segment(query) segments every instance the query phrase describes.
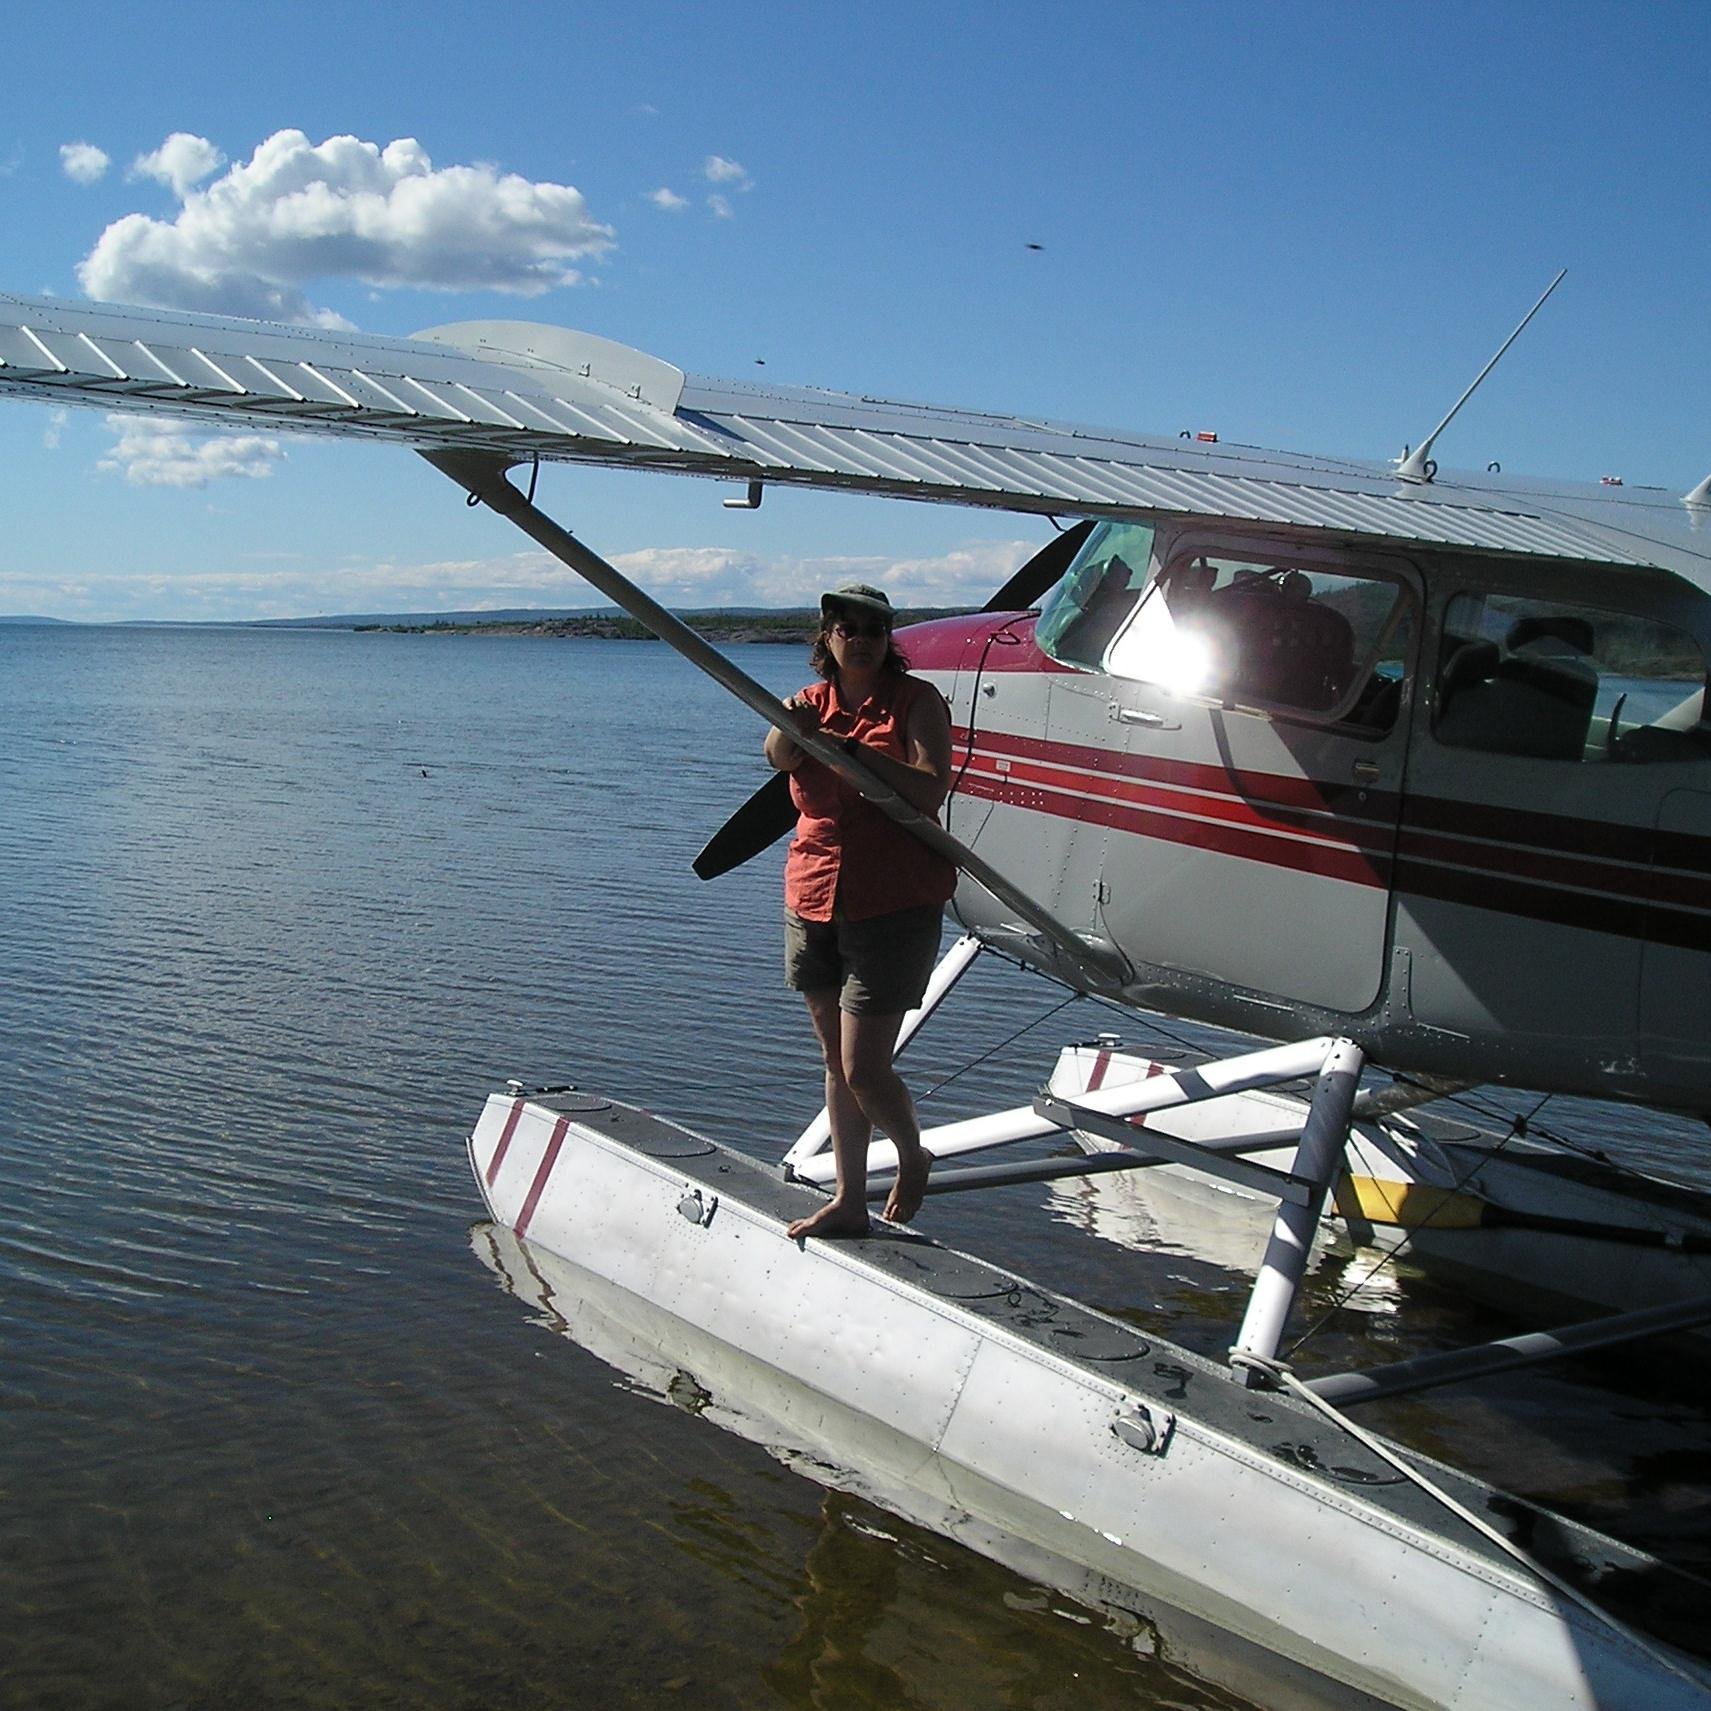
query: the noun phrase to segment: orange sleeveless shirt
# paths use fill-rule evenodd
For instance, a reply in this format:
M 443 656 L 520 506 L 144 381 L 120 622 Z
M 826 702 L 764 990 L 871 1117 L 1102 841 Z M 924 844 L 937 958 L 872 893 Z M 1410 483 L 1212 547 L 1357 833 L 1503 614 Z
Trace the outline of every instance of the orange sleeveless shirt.
M 785 907 L 806 920 L 826 923 L 836 913 L 846 920 L 863 920 L 909 908 L 945 903 L 954 893 L 958 872 L 950 861 L 925 846 L 824 765 L 807 756 L 790 775 L 791 796 L 800 816 L 785 868 Z M 907 759 L 904 732 L 918 696 L 939 694 L 930 683 L 902 672 L 884 671 L 873 693 L 853 712 L 840 707 L 833 683 L 820 680 L 797 694 L 797 699 L 815 708 L 826 735 L 840 739 L 852 737 L 900 761 Z

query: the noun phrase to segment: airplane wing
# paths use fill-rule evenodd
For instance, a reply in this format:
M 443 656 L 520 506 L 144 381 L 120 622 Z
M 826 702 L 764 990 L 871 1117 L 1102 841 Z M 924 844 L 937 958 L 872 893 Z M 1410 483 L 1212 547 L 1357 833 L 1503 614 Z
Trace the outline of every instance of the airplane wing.
M 610 464 L 748 483 L 808 486 L 1048 515 L 1213 518 L 1410 542 L 1669 570 L 1711 588 L 1711 508 L 1686 503 L 1662 489 L 1582 487 L 1447 473 L 1428 485 L 1404 483 L 1389 466 L 1175 438 L 1159 438 L 825 391 L 745 384 L 690 376 L 661 360 L 589 334 L 519 322 L 469 322 L 399 339 L 163 311 L 0 295 L 0 392 L 58 404 L 166 412 L 220 426 L 371 437 L 425 450 L 485 452 L 510 459 Z

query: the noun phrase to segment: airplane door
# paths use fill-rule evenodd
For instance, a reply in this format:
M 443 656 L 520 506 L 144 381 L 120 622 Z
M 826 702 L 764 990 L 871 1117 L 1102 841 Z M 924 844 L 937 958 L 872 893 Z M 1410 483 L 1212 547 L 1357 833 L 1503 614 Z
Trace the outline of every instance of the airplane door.
M 1412 574 L 1404 565 L 1189 534 L 1155 557 L 1140 599 L 1103 651 L 1101 672 L 1053 681 L 1049 724 L 1052 750 L 1084 768 L 1080 813 L 1108 827 L 1101 882 L 1105 930 L 1132 960 L 1228 983 L 1290 1003 L 1357 1014 L 1381 994 L 1388 955 L 1389 886 L 1406 752 L 1406 679 L 1418 605 Z

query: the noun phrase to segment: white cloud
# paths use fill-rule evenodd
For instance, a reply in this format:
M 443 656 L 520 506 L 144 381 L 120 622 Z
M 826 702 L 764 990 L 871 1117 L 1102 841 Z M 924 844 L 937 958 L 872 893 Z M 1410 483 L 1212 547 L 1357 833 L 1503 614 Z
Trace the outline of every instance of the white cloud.
M 1036 541 L 975 541 L 936 556 L 913 559 L 883 556 L 765 557 L 743 550 L 721 547 L 651 548 L 613 555 L 612 562 L 666 605 L 685 608 L 713 608 L 722 606 L 813 607 L 823 590 L 856 579 L 883 586 L 899 606 L 981 605 L 1041 545 Z M 526 550 L 496 558 L 403 565 L 387 561 L 339 573 L 344 596 L 363 595 L 335 609 L 477 608 L 499 606 L 584 607 L 604 603 L 580 577 L 546 553 Z
M 110 157 L 99 147 L 84 141 L 77 141 L 60 146 L 59 152 L 61 167 L 66 176 L 75 182 L 86 185 L 94 183 L 104 175 L 110 163 Z
M 42 443 L 45 449 L 55 450 L 59 448 L 64 428 L 69 418 L 69 410 L 61 407 L 51 410 L 43 436 Z
M 674 213 L 684 211 L 689 205 L 689 199 L 666 187 L 662 187 L 647 193 L 647 199 L 661 210 Z
M 102 471 L 121 474 L 128 483 L 139 486 L 202 487 L 215 480 L 230 477 L 263 479 L 286 454 L 276 439 L 252 434 L 196 434 L 180 421 L 111 414 L 106 422 L 116 435 L 113 451 L 97 465 Z
M 319 279 L 354 279 L 373 286 L 447 290 L 487 289 L 529 297 L 581 280 L 574 262 L 601 256 L 613 246 L 612 230 L 590 219 L 581 193 L 569 185 L 531 181 L 486 165 L 436 168 L 414 138 L 380 145 L 340 135 L 314 146 L 300 130 L 281 130 L 209 184 L 194 189 L 184 180 L 213 150 L 213 144 L 178 132 L 143 162 L 155 162 L 183 204 L 171 222 L 131 213 L 108 227 L 77 271 L 90 297 L 326 325 L 344 323 L 313 306 L 302 288 Z
M 100 620 L 129 617 L 241 619 L 360 612 L 424 612 L 522 607 L 586 609 L 604 604 L 584 581 L 544 553 L 530 549 L 498 557 L 405 564 L 386 560 L 307 566 L 293 554 L 285 564 L 255 565 L 256 553 L 244 569 L 191 574 L 136 570 L 61 579 L 0 577 L 0 609 Z M 976 541 L 928 559 L 870 556 L 766 558 L 726 548 L 659 548 L 620 555 L 614 560 L 667 605 L 698 610 L 730 605 L 812 608 L 822 590 L 856 578 L 882 586 L 900 606 L 979 606 L 1039 545 L 1039 541 Z
M 167 186 L 182 200 L 192 187 L 225 163 L 225 156 L 207 139 L 183 132 L 173 132 L 154 152 L 138 157 L 132 164 L 128 176 L 152 178 Z
M 711 184 L 723 186 L 730 191 L 747 192 L 752 188 L 752 182 L 746 170 L 740 163 L 718 155 L 708 155 L 703 162 L 702 175 Z M 727 221 L 735 216 L 732 202 L 723 189 L 706 194 L 705 205 L 715 218 Z
M 658 548 L 614 556 L 613 562 L 664 603 L 676 606 L 754 605 L 783 607 L 816 605 L 821 591 L 856 579 L 882 586 L 898 606 L 942 606 L 981 605 L 1041 544 L 1021 541 L 975 541 L 933 557 L 899 558 L 880 555 L 765 558 L 728 548 Z

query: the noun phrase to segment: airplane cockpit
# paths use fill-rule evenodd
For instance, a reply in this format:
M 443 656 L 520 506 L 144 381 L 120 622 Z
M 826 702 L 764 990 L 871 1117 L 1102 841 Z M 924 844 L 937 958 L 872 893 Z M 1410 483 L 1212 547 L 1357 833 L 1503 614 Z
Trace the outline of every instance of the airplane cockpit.
M 1399 709 L 1413 604 L 1395 575 L 1351 575 L 1314 555 L 1236 557 L 1186 536 L 1155 559 L 1156 531 L 1144 525 L 1111 523 L 1097 529 L 1043 608 L 1035 632 L 1039 647 L 1058 662 L 1246 710 L 1382 730 L 1391 727 Z
M 1138 601 L 1149 569 L 1154 531 L 1145 524 L 1108 524 L 1097 527 L 1044 604 L 1035 631 L 1037 643 L 1051 658 L 1089 670 L 1100 670 L 1107 647 Z
M 1400 574 L 1315 553 L 1233 555 L 1229 542 L 1209 549 L 1187 528 L 1174 543 L 1146 523 L 1099 524 L 1042 608 L 1035 632 L 1040 649 L 1060 664 L 1271 717 L 1380 733 L 1393 728 L 1403 699 L 1417 609 Z M 1704 653 L 1691 635 L 1638 614 L 1579 606 L 1517 593 L 1451 592 L 1435 624 L 1439 642 L 1430 676 L 1431 738 L 1446 748 L 1540 760 L 1645 763 L 1711 757 Z

